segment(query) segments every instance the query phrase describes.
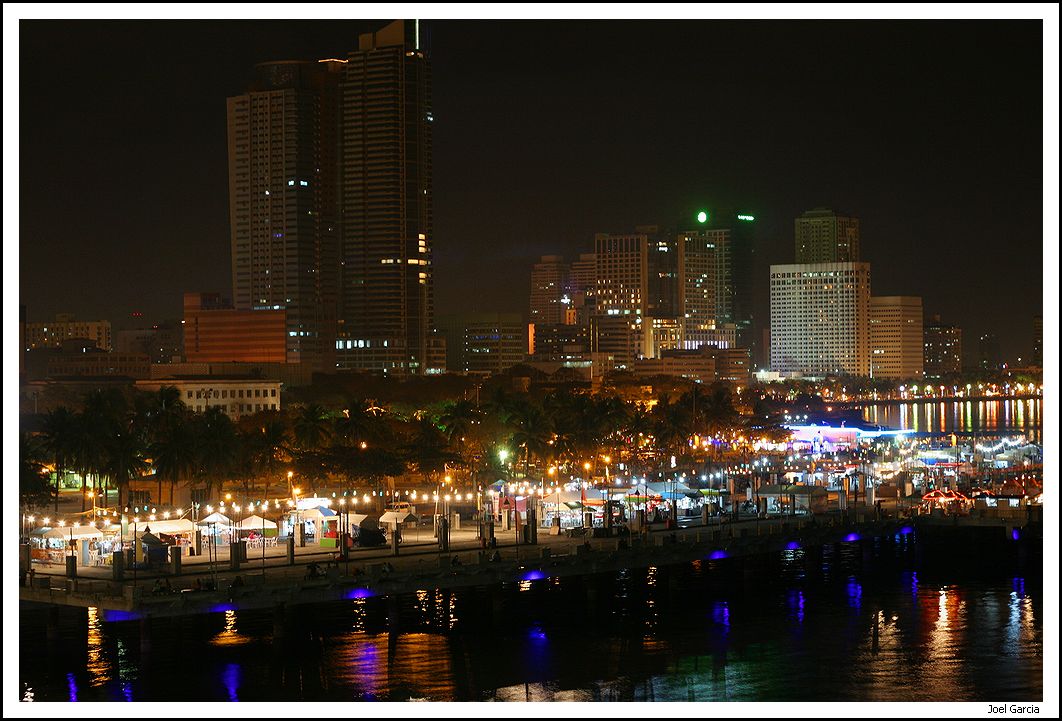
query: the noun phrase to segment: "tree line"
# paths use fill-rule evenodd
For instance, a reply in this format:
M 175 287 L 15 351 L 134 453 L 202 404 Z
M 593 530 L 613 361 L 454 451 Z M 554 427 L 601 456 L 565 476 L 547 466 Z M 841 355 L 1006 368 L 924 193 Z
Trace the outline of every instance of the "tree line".
M 325 483 L 345 489 L 394 490 L 394 478 L 412 475 L 432 487 L 449 476 L 461 485 L 487 485 L 508 471 L 541 481 L 586 473 L 600 476 L 603 464 L 624 461 L 633 472 L 648 473 L 675 458 L 690 461 L 692 436 L 713 437 L 715 453 L 731 451 L 754 436 L 784 437 L 785 431 L 758 406 L 741 406 L 727 385 L 693 386 L 684 393 L 660 395 L 653 403 L 627 403 L 614 395 L 559 391 L 540 396 L 497 389 L 481 402 L 468 399 L 449 400 L 436 408 L 403 413 L 365 398 L 351 398 L 331 408 L 310 401 L 233 420 L 218 406 L 199 413 L 188 410 L 175 387 L 164 387 L 154 393 L 99 390 L 85 396 L 81 410 L 58 407 L 44 415 L 38 431 L 20 435 L 20 491 L 25 506 L 58 505 L 59 480 L 70 470 L 82 479 L 82 511 L 90 492 L 116 491 L 119 508 L 127 504 L 129 483 L 154 470 L 158 503 L 172 502 L 180 484 L 203 486 L 211 497 L 225 487 L 268 496 L 270 488 L 287 482 L 289 470 L 298 486 Z M 54 482 L 48 481 L 47 466 L 55 473 Z

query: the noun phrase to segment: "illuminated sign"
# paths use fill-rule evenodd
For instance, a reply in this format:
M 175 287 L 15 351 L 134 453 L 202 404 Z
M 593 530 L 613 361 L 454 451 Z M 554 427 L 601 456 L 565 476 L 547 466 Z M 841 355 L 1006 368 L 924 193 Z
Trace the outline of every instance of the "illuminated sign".
M 740 214 L 736 217 L 740 220 L 745 221 L 753 221 L 755 220 L 754 216 L 745 214 Z

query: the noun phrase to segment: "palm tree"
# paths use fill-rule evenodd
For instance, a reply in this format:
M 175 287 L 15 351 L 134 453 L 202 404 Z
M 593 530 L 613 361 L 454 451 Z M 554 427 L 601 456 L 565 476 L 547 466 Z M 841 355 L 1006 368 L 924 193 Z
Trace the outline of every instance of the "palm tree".
M 235 428 L 231 420 L 224 412 L 220 406 L 210 406 L 201 414 L 197 414 L 194 432 L 196 440 L 198 476 L 207 482 L 208 491 L 213 492 L 215 485 L 219 487 L 232 468 L 235 455 L 236 437 Z
M 124 505 L 129 481 L 144 475 L 148 468 L 148 464 L 144 457 L 144 447 L 141 436 L 132 426 L 119 431 L 109 438 L 104 448 L 101 470 L 108 475 L 117 487 L 119 508 Z
M 76 439 L 78 419 L 70 410 L 64 407 L 60 407 L 53 410 L 46 415 L 43 426 L 43 447 L 54 463 L 56 476 L 55 487 L 55 513 L 58 514 L 58 504 L 60 485 L 60 481 L 64 474 L 65 470 L 73 464 L 76 451 Z
M 91 474 L 94 478 L 94 487 L 99 491 L 102 481 L 101 467 L 104 462 L 106 444 L 129 422 L 127 399 L 118 389 L 98 389 L 85 396 L 83 409 L 79 417 L 80 424 L 77 436 L 77 447 L 76 456 L 82 477 L 82 512 L 85 506 L 85 479 Z M 145 432 L 146 426 L 141 422 L 143 418 L 134 416 L 134 424 L 128 429 L 140 433 Z
M 40 438 L 24 433 L 20 433 L 19 440 L 19 492 L 21 505 L 28 508 L 46 505 L 51 499 L 53 492 L 50 486 L 44 467 L 44 462 L 49 454 Z
M 194 474 L 197 467 L 196 436 L 191 421 L 185 417 L 178 416 L 167 422 L 165 431 L 157 433 L 154 440 L 149 447 L 159 486 L 159 497 L 158 502 L 162 502 L 162 480 L 170 480 L 170 503 L 173 504 L 176 484 L 183 479 L 190 479 Z
M 293 434 L 296 445 L 304 451 L 312 451 L 320 449 L 331 436 L 332 432 L 330 420 L 330 413 L 323 407 L 315 403 L 309 403 L 297 407 L 293 416 L 292 423 Z
M 515 404 L 509 417 L 509 426 L 512 430 L 511 442 L 515 447 L 524 449 L 525 477 L 528 477 L 532 457 L 539 459 L 544 459 L 551 454 L 553 435 L 552 423 L 544 411 L 536 404 L 523 400 Z

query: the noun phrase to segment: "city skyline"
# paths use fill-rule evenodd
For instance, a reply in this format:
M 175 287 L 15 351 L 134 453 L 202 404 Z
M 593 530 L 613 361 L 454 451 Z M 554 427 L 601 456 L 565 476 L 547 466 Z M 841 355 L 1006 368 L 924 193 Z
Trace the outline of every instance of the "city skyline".
M 1016 276 L 1042 264 L 1040 216 L 1021 212 L 1020 198 L 1040 189 L 1039 114 L 979 109 L 973 83 L 991 86 L 997 105 L 1030 108 L 1018 100 L 1033 84 L 1039 66 L 1036 23 L 743 23 L 699 21 L 522 22 L 424 21 L 421 33 L 434 66 L 436 278 L 437 312 L 526 311 L 530 268 L 540 255 L 590 252 L 594 234 L 667 221 L 695 207 L 739 206 L 756 215 L 765 247 L 756 257 L 757 317 L 766 317 L 768 265 L 793 263 L 793 221 L 803 212 L 822 206 L 861 219 L 861 257 L 873 264 L 876 295 L 921 295 L 925 311 L 964 328 L 967 339 L 994 332 L 1010 355 L 1032 352 L 1032 317 L 1042 312 L 1042 275 L 1008 283 L 1006 308 L 976 290 L 985 254 L 998 274 Z M 244 92 L 255 62 L 346 56 L 360 33 L 387 24 L 377 21 L 304 22 L 23 22 L 21 53 L 43 58 L 39 64 L 22 63 L 23 168 L 21 298 L 30 319 L 44 320 L 59 312 L 111 319 L 121 328 L 134 310 L 154 321 L 178 316 L 183 291 L 231 292 L 225 157 L 225 98 Z M 114 59 L 101 58 L 93 86 L 84 91 L 59 74 L 47 85 L 33 82 L 50 64 L 34 43 L 59 42 L 74 49 L 102 34 Z M 802 39 L 868 57 L 896 33 L 901 31 L 910 50 L 885 69 L 854 61 L 846 71 L 801 54 L 781 77 L 779 61 Z M 154 56 L 149 73 L 121 60 L 150 45 L 173 51 Z M 545 44 L 553 49 L 539 61 L 500 48 Z M 805 79 L 846 87 L 843 99 L 818 95 Z M 174 160 L 139 169 L 126 153 L 159 155 Z M 85 110 L 79 114 L 49 110 L 60 96 Z M 667 62 L 687 69 L 665 73 L 657 50 L 670 40 Z M 168 79 L 184 81 L 175 113 Z M 751 59 L 741 48 L 753 38 L 766 50 Z M 979 56 L 972 53 L 987 32 L 996 40 Z M 168 197 L 180 198 L 188 213 L 176 217 Z M 60 156 L 79 140 L 93 149 Z M 1013 314 L 1014 306 L 1029 308 L 1028 324 Z M 34 282 L 46 262 L 51 283 Z M 874 76 L 852 84 L 860 66 Z M 671 101 L 688 110 L 675 114 L 664 110 Z M 891 92 L 911 108 L 882 100 Z M 109 150 L 113 163 L 99 164 L 99 153 Z M 624 47 L 622 55 L 602 51 L 610 44 Z M 915 122 L 915 116 L 934 118 L 932 127 Z M 131 182 L 150 190 L 137 199 Z

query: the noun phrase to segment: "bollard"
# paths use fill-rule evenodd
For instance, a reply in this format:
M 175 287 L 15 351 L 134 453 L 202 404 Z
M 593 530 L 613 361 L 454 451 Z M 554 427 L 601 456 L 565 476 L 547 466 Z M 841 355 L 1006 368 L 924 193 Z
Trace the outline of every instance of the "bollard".
M 65 556 L 66 564 L 66 577 L 73 579 L 77 577 L 77 557 L 73 555 Z
M 125 555 L 120 551 L 114 551 L 112 554 L 112 579 L 116 581 L 121 581 L 124 579 Z
M 181 576 L 182 554 L 183 548 L 179 546 L 171 546 L 170 551 L 172 568 L 171 569 L 172 575 L 177 576 Z
M 295 541 L 294 537 L 289 535 L 287 539 L 287 553 L 288 565 L 295 565 Z
M 396 524 L 391 533 L 391 537 L 392 555 L 397 557 L 399 554 L 400 532 Z

